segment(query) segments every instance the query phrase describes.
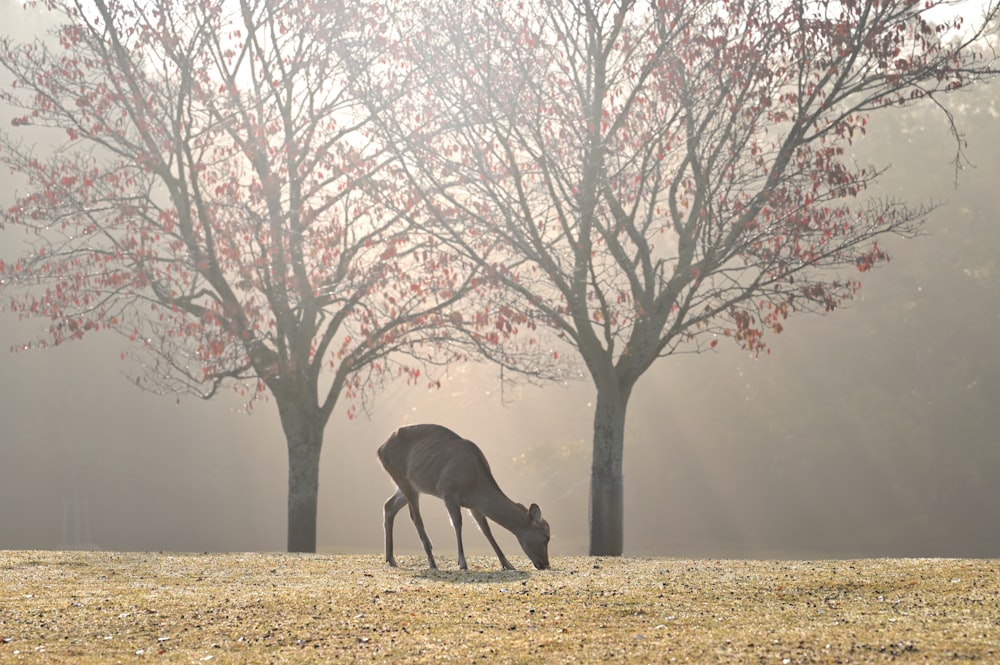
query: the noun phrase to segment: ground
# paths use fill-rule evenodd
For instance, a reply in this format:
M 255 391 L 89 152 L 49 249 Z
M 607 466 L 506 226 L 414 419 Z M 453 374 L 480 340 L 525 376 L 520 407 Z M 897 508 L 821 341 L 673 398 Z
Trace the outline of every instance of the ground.
M 38 663 L 264 663 L 361 662 L 620 663 L 763 663 L 1000 662 L 1000 560 L 896 559 L 828 561 L 751 561 L 609 558 L 554 558 L 552 571 L 535 571 L 523 557 L 512 558 L 519 571 L 500 571 L 494 557 L 471 557 L 469 572 L 455 570 L 455 560 L 439 556 L 440 571 L 427 571 L 423 556 L 399 557 L 401 568 L 391 569 L 377 555 L 197 554 L 0 551 L 0 662 Z

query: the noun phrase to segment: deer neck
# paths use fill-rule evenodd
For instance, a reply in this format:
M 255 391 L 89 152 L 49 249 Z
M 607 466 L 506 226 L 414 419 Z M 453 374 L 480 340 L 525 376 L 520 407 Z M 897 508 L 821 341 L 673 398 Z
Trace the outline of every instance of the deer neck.
M 513 501 L 497 489 L 490 488 L 480 491 L 475 507 L 487 517 L 506 529 L 516 533 L 524 527 L 527 522 L 527 512 L 525 507 Z

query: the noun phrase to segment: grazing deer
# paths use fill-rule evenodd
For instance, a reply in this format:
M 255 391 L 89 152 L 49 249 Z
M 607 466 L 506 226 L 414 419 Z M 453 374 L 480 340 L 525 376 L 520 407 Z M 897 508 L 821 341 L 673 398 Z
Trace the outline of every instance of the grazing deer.
M 462 521 L 461 508 L 468 508 L 498 557 L 503 569 L 513 571 L 514 567 L 506 558 L 491 533 L 487 517 L 512 532 L 535 567 L 540 570 L 549 568 L 547 548 L 550 537 L 549 525 L 541 516 L 539 507 L 533 503 L 529 509 L 509 499 L 500 489 L 481 450 L 472 442 L 464 439 L 445 427 L 431 424 L 404 426 L 393 433 L 378 449 L 379 460 L 396 484 L 397 490 L 384 504 L 385 551 L 387 564 L 397 566 L 393 553 L 393 525 L 395 516 L 403 506 L 409 504 L 410 515 L 426 552 L 429 568 L 438 568 L 432 553 L 432 545 L 424 528 L 419 509 L 419 494 L 426 493 L 443 499 L 456 533 L 459 568 L 467 569 L 461 533 Z

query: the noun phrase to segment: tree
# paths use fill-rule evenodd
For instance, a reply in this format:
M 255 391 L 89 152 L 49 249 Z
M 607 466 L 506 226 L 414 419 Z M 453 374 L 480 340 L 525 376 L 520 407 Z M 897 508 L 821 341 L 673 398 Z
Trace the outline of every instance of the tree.
M 577 350 L 596 389 L 590 499 L 591 555 L 620 555 L 623 547 L 622 464 L 626 408 L 637 381 L 657 359 L 677 353 L 705 352 L 727 337 L 755 355 L 766 350 L 766 334 L 779 333 L 791 313 L 833 311 L 861 287 L 856 276 L 889 259 L 878 237 L 916 232 L 929 207 L 863 196 L 883 168 L 853 163 L 849 146 L 865 134 L 868 116 L 957 90 L 995 72 L 975 46 L 997 5 L 970 31 L 949 2 L 792 0 L 658 1 L 527 0 L 519 3 L 419 3 L 399 13 L 393 80 L 405 81 L 406 89 L 378 121 L 415 185 L 425 193 L 443 239 L 499 277 L 520 300 L 517 318 L 547 327 Z M 397 85 L 372 80 L 363 94 L 379 106 Z M 497 313 L 498 328 L 511 317 Z
M 308 0 L 152 0 L 146 3 L 54 0 L 30 5 L 56 12 L 63 22 L 48 39 L 23 44 L 8 36 L 0 44 L 0 64 L 13 76 L 15 86 L 2 94 L 5 102 L 24 111 L 0 138 L 0 160 L 28 184 L 2 218 L 4 224 L 25 229 L 28 254 L 0 264 L 0 283 L 8 309 L 25 317 L 48 317 L 52 324 L 26 347 L 58 345 L 100 330 L 114 330 L 132 342 L 129 353 L 142 370 L 136 381 L 150 390 L 194 393 L 209 399 L 224 385 L 234 385 L 250 404 L 269 393 L 278 408 L 288 450 L 288 550 L 315 551 L 319 460 L 325 425 L 342 397 L 353 399 L 349 415 L 381 382 L 401 375 L 421 383 L 421 360 L 443 362 L 456 353 L 445 325 L 475 271 L 409 222 L 419 216 L 418 202 L 367 130 L 371 119 L 348 93 L 348 72 L 335 54 L 349 51 L 355 60 L 377 59 L 381 37 L 377 11 L 357 3 L 319 3 Z M 59 137 L 50 155 L 36 149 L 31 141 L 51 138 Z

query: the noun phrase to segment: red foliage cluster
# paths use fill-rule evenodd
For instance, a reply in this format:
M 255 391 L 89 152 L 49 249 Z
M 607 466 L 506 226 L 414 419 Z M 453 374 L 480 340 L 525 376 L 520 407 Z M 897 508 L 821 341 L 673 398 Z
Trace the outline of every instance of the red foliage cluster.
M 888 258 L 874 240 L 882 233 L 908 230 L 924 210 L 862 201 L 878 170 L 855 166 L 845 149 L 867 132 L 868 114 L 963 86 L 983 74 L 969 43 L 954 40 L 961 18 L 931 25 L 927 7 L 907 0 L 774 3 L 740 0 L 720 2 L 522 3 L 519 7 L 368 2 L 335 7 L 299 0 L 280 5 L 252 1 L 241 11 L 220 0 L 155 5 L 146 12 L 100 0 L 85 10 L 53 0 L 46 5 L 68 17 L 52 47 L 5 41 L 0 61 L 17 80 L 4 99 L 25 110 L 11 125 L 60 128 L 68 144 L 46 161 L 7 138 L 0 147 L 0 158 L 30 183 L 4 218 L 43 237 L 32 256 L 0 267 L 6 285 L 46 283 L 46 290 L 27 289 L 8 304 L 16 312 L 53 318 L 47 344 L 110 327 L 137 341 L 183 386 L 243 377 L 278 390 L 291 376 L 331 368 L 347 394 L 361 394 L 349 377 L 364 370 L 420 378 L 419 370 L 390 361 L 394 352 L 421 347 L 431 356 L 463 333 L 482 348 L 535 347 L 540 326 L 640 372 L 677 345 L 728 336 L 756 352 L 795 310 L 832 310 L 856 291 L 859 283 L 837 276 L 841 266 L 865 272 Z
M 429 235 L 410 227 L 419 218 L 421 197 L 412 193 L 391 154 L 371 139 L 364 106 L 345 93 L 350 74 L 334 53 L 343 48 L 377 58 L 386 39 L 372 13 L 359 3 L 336 10 L 307 1 L 284 3 L 278 11 L 262 1 L 239 8 L 219 0 L 184 4 L 156 3 L 145 11 L 101 1 L 84 10 L 71 3 L 49 2 L 48 7 L 67 16 L 54 47 L 5 41 L 0 61 L 17 79 L 5 101 L 31 110 L 11 124 L 62 128 L 69 143 L 45 160 L 10 137 L 0 142 L 0 159 L 28 180 L 28 188 L 6 212 L 5 222 L 29 229 L 38 247 L 29 257 L 0 269 L 5 290 L 22 285 L 6 305 L 24 316 L 46 316 L 54 321 L 40 345 L 58 344 L 96 330 L 113 328 L 138 344 L 137 355 L 161 388 L 211 394 L 225 379 L 235 379 L 241 389 L 301 392 L 298 382 L 314 383 L 321 367 L 334 370 L 333 392 L 317 398 L 316 408 L 329 413 L 346 384 L 359 398 L 388 370 L 421 376 L 395 353 L 426 339 L 428 356 L 447 336 L 445 322 L 470 272 Z M 347 380 L 361 371 L 369 377 L 361 385 Z

